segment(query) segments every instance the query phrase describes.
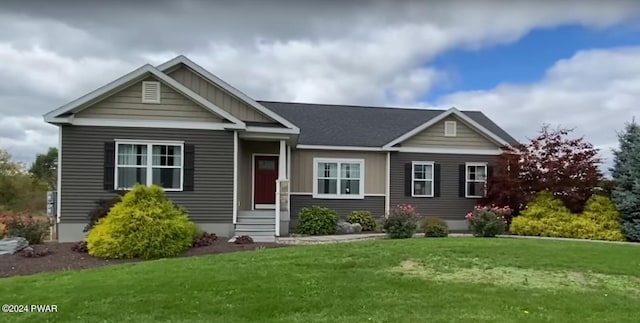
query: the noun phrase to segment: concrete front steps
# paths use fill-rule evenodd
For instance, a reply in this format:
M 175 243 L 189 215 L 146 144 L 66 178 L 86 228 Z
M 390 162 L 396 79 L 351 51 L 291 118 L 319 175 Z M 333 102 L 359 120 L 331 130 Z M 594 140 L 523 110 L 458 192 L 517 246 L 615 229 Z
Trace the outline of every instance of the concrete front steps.
M 275 242 L 275 210 L 253 210 L 251 211 L 239 211 L 235 228 L 235 236 L 247 235 L 252 237 L 255 242 Z

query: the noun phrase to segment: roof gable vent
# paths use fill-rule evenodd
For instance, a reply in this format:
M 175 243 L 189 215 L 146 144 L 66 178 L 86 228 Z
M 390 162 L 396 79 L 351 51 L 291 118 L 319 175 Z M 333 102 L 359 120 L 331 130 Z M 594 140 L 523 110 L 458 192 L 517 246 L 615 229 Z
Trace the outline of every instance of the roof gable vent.
M 160 82 L 152 81 L 143 81 L 142 84 L 142 103 L 160 103 Z
M 444 136 L 451 137 L 455 137 L 457 133 L 457 125 L 456 121 L 445 121 L 444 134 Z

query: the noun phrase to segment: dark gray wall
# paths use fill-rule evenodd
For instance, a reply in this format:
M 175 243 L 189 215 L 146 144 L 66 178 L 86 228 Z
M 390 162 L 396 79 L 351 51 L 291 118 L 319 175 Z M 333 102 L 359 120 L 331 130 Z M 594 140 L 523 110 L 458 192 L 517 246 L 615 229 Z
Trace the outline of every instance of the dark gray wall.
M 370 211 L 375 218 L 379 218 L 384 216 L 385 208 L 385 196 L 367 196 L 363 199 L 315 199 L 310 195 L 291 195 L 291 217 L 289 225 L 290 231 L 293 233 L 297 231 L 298 218 L 298 214 L 301 209 L 305 207 L 318 206 L 330 208 L 336 211 L 339 215 L 341 219 L 345 219 L 352 211 L 361 210 Z
M 104 157 L 104 142 L 122 139 L 181 141 L 195 146 L 194 167 L 194 191 L 174 192 L 167 192 L 168 197 L 188 210 L 190 218 L 198 222 L 232 222 L 233 188 L 233 132 L 204 130 L 178 129 L 98 127 L 72 126 L 62 126 L 62 164 L 61 223 L 85 223 L 87 214 L 94 206 L 95 200 L 115 195 L 103 189 Z
M 478 199 L 459 197 L 459 165 L 463 165 L 467 162 L 486 162 L 490 165 L 494 163 L 498 156 L 481 155 L 441 154 L 407 153 L 391 152 L 390 183 L 390 206 L 401 204 L 411 204 L 417 207 L 417 210 L 421 215 L 436 216 L 449 220 L 464 220 L 465 214 L 472 210 Z M 405 196 L 405 164 L 414 161 L 432 161 L 440 165 L 440 197 L 417 197 Z

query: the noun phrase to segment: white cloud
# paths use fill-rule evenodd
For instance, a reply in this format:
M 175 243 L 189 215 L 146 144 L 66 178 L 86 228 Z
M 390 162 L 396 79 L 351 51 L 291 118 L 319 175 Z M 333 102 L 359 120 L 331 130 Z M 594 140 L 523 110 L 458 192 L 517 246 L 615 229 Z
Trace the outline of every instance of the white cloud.
M 616 131 L 624 129 L 624 123 L 630 121 L 634 115 L 640 116 L 640 47 L 631 47 L 580 51 L 570 58 L 558 61 L 548 69 L 544 78 L 537 82 L 529 84 L 502 84 L 490 90 L 461 92 L 452 94 L 442 98 L 438 105 L 453 105 L 467 109 L 480 109 L 518 139 L 523 140 L 534 137 L 543 123 L 552 124 L 575 129 L 573 135 L 582 136 L 601 150 L 601 154 L 605 159 L 605 168 L 611 165 L 612 158 L 611 149 L 617 147 Z

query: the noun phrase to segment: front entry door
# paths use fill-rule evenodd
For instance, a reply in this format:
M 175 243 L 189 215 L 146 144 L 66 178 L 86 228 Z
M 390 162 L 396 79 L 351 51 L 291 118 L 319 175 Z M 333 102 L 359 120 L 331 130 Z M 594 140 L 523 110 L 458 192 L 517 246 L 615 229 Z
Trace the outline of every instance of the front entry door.
M 275 203 L 276 181 L 278 178 L 278 156 L 266 156 L 256 155 L 254 158 L 254 201 L 256 209 L 263 208 L 275 208 Z

